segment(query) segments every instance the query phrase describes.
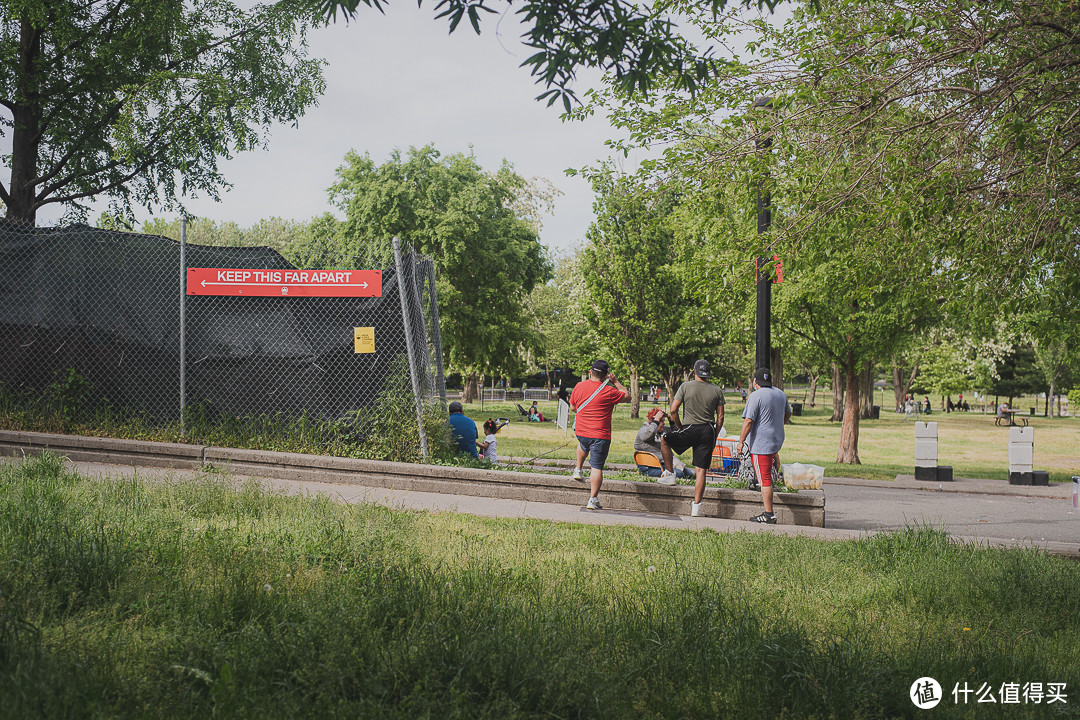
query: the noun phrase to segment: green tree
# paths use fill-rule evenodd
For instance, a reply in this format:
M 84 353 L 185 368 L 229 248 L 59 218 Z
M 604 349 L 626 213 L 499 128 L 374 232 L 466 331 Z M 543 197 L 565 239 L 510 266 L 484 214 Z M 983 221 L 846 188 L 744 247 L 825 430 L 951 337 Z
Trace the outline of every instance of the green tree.
M 186 225 L 186 239 L 189 244 L 230 247 L 244 247 L 265 246 L 287 255 L 292 247 L 300 244 L 310 235 L 313 222 L 309 223 L 275 217 L 259 220 L 255 225 L 245 228 L 233 221 L 216 221 L 205 218 L 190 218 Z M 181 223 L 179 218 L 155 217 L 141 224 L 138 230 L 143 233 L 161 235 L 179 241 L 181 236 Z M 109 227 L 103 224 L 99 221 L 99 227 Z
M 1054 415 L 1053 403 L 1064 381 L 1069 382 L 1080 369 L 1080 263 L 1056 266 L 1051 272 L 1034 273 L 1027 289 L 1027 311 L 1020 315 L 1015 324 L 1031 337 L 1037 367 L 1041 371 L 1048 397 L 1048 414 Z M 1080 254 L 1080 249 L 1075 249 L 1073 255 Z
M 943 279 L 922 241 L 950 231 L 943 223 L 914 226 L 893 211 L 921 201 L 919 195 L 907 196 L 889 187 L 857 186 L 836 210 L 823 216 L 817 224 L 798 233 L 782 231 L 793 214 L 815 211 L 819 189 L 849 184 L 851 167 L 831 160 L 826 169 L 808 148 L 800 134 L 774 136 L 772 150 L 753 153 L 725 168 L 720 183 L 702 184 L 702 194 L 715 201 L 713 232 L 717 237 L 715 253 L 720 265 L 729 268 L 723 281 L 744 297 L 753 297 L 755 258 L 763 254 L 780 256 L 784 265 L 783 282 L 772 286 L 773 336 L 822 368 L 835 364 L 834 397 L 842 387 L 843 407 L 833 414 L 843 422 L 837 463 L 858 463 L 859 419 L 871 399 L 874 363 L 888 361 L 893 351 L 920 329 L 935 323 Z M 740 215 L 757 214 L 754 200 L 761 185 L 772 192 L 774 221 L 781 230 L 760 235 L 749 230 Z M 815 184 L 806 185 L 806 176 L 815 176 Z
M 573 368 L 579 371 L 588 368 L 601 352 L 600 342 L 586 319 L 586 308 L 588 304 L 588 293 L 581 270 L 581 260 L 579 252 L 554 259 L 554 276 L 549 282 L 536 286 L 531 294 L 529 303 L 539 340 L 537 355 L 537 363 L 549 377 L 553 368 Z
M 295 124 L 324 88 L 320 62 L 307 57 L 305 31 L 311 13 L 302 3 L 289 1 L 244 10 L 228 0 L 122 0 L 33 2 L 6 0 L 0 3 L 0 87 L 0 129 L 10 134 L 9 181 L 0 185 L 0 195 L 10 220 L 33 223 L 40 208 L 59 203 L 78 213 L 85 198 L 112 198 L 118 215 L 130 211 L 131 205 L 177 207 L 181 196 L 197 193 L 214 197 L 227 184 L 218 167 L 218 158 L 263 145 L 271 123 Z
M 954 335 L 950 333 L 945 337 L 921 347 L 918 374 L 911 388 L 914 393 L 953 395 L 963 392 L 973 387 L 975 379 L 971 372 L 970 357 L 966 351 L 965 343 L 960 343 Z
M 857 224 L 830 223 L 819 227 L 822 234 L 811 244 L 805 236 L 797 253 L 785 254 L 785 280 L 774 297 L 779 322 L 814 346 L 843 372 L 844 398 L 841 437 L 837 457 L 838 463 L 858 463 L 859 419 L 861 415 L 860 399 L 866 395 L 865 365 L 890 358 L 893 350 L 914 331 L 919 321 L 932 316 L 935 304 L 931 278 L 907 277 L 899 269 L 916 267 L 917 256 L 901 253 L 899 239 L 883 243 L 873 243 L 863 240 L 866 230 Z
M 233 221 L 217 221 L 206 218 L 189 218 L 186 223 L 186 241 L 194 245 L 201 245 L 227 247 L 238 247 L 246 245 L 244 233 L 239 224 Z M 177 218 L 154 217 L 140 224 L 139 231 L 145 234 L 161 235 L 177 241 L 181 240 L 181 220 Z
M 326 212 L 301 225 L 294 236 L 284 248 L 283 254 L 295 267 L 303 268 L 351 269 L 354 265 L 351 259 L 341 253 L 339 246 L 342 223 L 330 213 Z M 365 267 L 378 267 L 377 263 Z
M 690 94 L 659 77 L 648 100 L 628 93 L 616 83 L 595 96 L 583 115 L 605 107 L 613 124 L 629 131 L 617 150 L 642 145 L 665 148 L 663 160 L 649 165 L 655 171 L 714 173 L 752 151 L 753 135 L 736 132 L 747 123 L 746 109 L 756 96 L 772 96 L 774 111 L 766 121 L 773 134 L 798 134 L 817 166 L 803 168 L 802 181 L 817 197 L 813 207 L 788 215 L 780 231 L 801 233 L 844 206 L 845 200 L 861 186 L 902 185 L 924 200 L 899 209 L 913 222 L 933 222 L 947 216 L 957 229 L 935 252 L 962 281 L 1021 283 L 1029 270 L 1062 261 L 1076 243 L 1074 231 L 1080 205 L 1080 115 L 1074 111 L 1080 80 L 1073 70 L 1080 59 L 1074 28 L 1080 25 L 1080 6 L 1058 0 L 974 2 L 970 0 L 927 0 L 914 9 L 870 0 L 824 0 L 797 8 L 789 22 L 777 29 L 763 20 L 730 15 L 722 18 L 690 1 L 677 0 L 666 7 L 683 12 L 710 41 L 729 42 L 752 37 L 743 60 L 731 63 L 720 77 Z M 847 183 L 821 182 L 834 162 L 850 168 Z
M 753 372 L 755 286 L 753 270 L 743 262 L 741 239 L 754 236 L 755 222 L 746 203 L 746 186 L 728 175 L 707 180 L 683 178 L 683 182 L 692 189 L 684 192 L 676 217 L 679 277 L 682 295 L 680 301 L 682 317 L 674 337 L 660 340 L 658 361 L 669 392 L 674 392 L 679 382 L 688 377 L 695 359 L 704 358 L 711 362 L 715 382 L 733 384 L 746 381 Z
M 996 365 L 996 377 L 989 387 L 990 394 L 1007 398 L 1012 406 L 1014 398 L 1027 394 L 1034 394 L 1045 388 L 1043 374 L 1038 365 L 1034 349 L 1030 342 L 1021 341 Z
M 674 265 L 675 255 L 672 212 L 678 201 L 676 194 L 668 187 L 647 193 L 626 177 L 598 173 L 591 181 L 597 196 L 594 206 L 596 219 L 587 231 L 588 246 L 583 250 L 581 268 L 588 294 L 587 317 L 600 342 L 614 353 L 616 358 L 627 366 L 630 375 L 631 417 L 637 417 L 640 403 L 640 378 L 643 370 L 656 366 L 656 349 L 662 338 L 671 337 L 680 326 L 679 300 L 681 294 Z
M 495 172 L 486 172 L 471 154 L 441 155 L 432 145 L 419 149 L 411 148 L 406 157 L 395 151 L 387 162 L 378 166 L 369 156 L 350 152 L 337 172 L 338 181 L 331 189 L 331 199 L 347 217 L 338 227 L 332 256 L 323 257 L 329 266 L 382 267 L 392 261 L 391 242 L 395 236 L 435 260 L 442 335 L 450 368 L 466 376 L 466 402 L 475 394 L 479 375 L 520 375 L 526 351 L 537 349 L 538 340 L 526 301 L 532 289 L 550 278 L 551 268 L 532 224 L 516 215 L 512 209 L 523 193 L 529 193 L 528 183 L 506 162 Z
M 696 219 L 683 219 L 693 237 L 704 237 L 712 261 L 699 267 L 721 269 L 714 281 L 694 283 L 705 301 L 696 304 L 706 307 L 726 306 L 721 323 L 732 338 L 750 343 L 755 291 L 755 257 L 777 254 L 784 262 L 784 282 L 773 285 L 773 334 L 778 344 L 812 360 L 820 369 L 835 364 L 834 396 L 843 387 L 843 406 L 835 414 L 843 423 L 837 462 L 858 463 L 858 420 L 870 398 L 873 364 L 888 360 L 892 352 L 919 329 L 936 322 L 938 297 L 943 278 L 921 240 L 950 230 L 942 223 L 917 227 L 892 211 L 923 200 L 918 195 L 906 196 L 884 187 L 858 186 L 851 191 L 840 206 L 814 226 L 795 233 L 782 230 L 793 214 L 815 211 L 819 186 L 833 187 L 850 184 L 850 166 L 830 160 L 829 168 L 822 168 L 800 133 L 774 136 L 772 151 L 752 153 L 702 179 L 685 178 L 697 186 L 696 198 L 683 204 Z M 749 221 L 757 215 L 755 199 L 761 185 L 772 191 L 774 221 L 781 230 L 759 235 Z M 807 185 L 805 176 L 814 176 L 816 183 Z

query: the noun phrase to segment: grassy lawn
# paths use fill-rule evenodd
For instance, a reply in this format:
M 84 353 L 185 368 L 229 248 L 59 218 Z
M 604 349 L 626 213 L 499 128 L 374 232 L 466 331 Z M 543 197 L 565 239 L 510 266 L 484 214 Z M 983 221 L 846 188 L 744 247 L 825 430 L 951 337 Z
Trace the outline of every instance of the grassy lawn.
M 901 416 L 883 409 L 880 420 L 860 421 L 859 453 L 862 464 L 857 466 L 835 464 L 841 423 L 831 423 L 831 394 L 818 392 L 817 408 L 803 407 L 803 412 L 787 429 L 782 461 L 812 463 L 826 467 L 826 475 L 894 480 L 896 474 L 912 474 L 914 465 L 914 425 Z M 994 426 L 994 416 L 976 412 L 944 414 L 936 411 L 926 419 L 939 423 L 939 463 L 953 466 L 955 476 L 1008 480 L 1008 428 Z M 574 457 L 573 434 L 566 438 L 554 425 L 520 422 L 516 405 L 485 403 L 482 412 L 478 402 L 465 406 L 465 413 L 481 424 L 488 417 L 509 417 L 513 422 L 499 433 L 499 455 L 522 457 L 546 457 L 570 459 Z M 1080 418 L 1028 418 L 1035 431 L 1035 467 L 1050 472 L 1051 481 L 1069 481 L 1072 475 L 1080 475 Z M 633 441 L 650 405 L 643 404 L 641 421 L 629 418 L 629 405 L 620 405 L 614 416 L 611 462 L 632 463 Z M 737 436 L 741 426 L 742 400 L 729 393 L 726 420 L 727 434 Z M 538 404 L 546 417 L 555 417 L 557 405 L 553 402 Z M 1034 404 L 1033 399 L 1022 399 L 1013 404 L 1024 408 Z M 788 393 L 792 401 L 803 401 L 802 391 Z
M 922 717 L 907 696 L 913 681 L 927 675 L 939 680 L 946 696 L 933 717 L 1076 717 L 1080 701 L 1080 564 L 1029 550 L 1000 551 L 950 544 L 942 534 L 920 529 L 846 543 L 777 536 L 566 525 L 394 510 L 372 505 L 338 505 L 326 499 L 275 496 L 251 485 L 236 489 L 222 476 L 155 486 L 134 480 L 89 481 L 65 471 L 60 460 L 48 456 L 0 468 L 0 715 L 13 718 L 582 717 L 882 718 Z M 956 705 L 951 690 L 963 682 L 975 688 L 1010 683 L 1066 683 L 1068 704 Z

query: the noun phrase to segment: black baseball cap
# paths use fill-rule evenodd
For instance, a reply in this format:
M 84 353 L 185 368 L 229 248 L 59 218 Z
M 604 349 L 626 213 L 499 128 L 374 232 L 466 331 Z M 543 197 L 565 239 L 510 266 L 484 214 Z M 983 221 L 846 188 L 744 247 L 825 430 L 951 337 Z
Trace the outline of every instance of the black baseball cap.
M 703 379 L 709 379 L 711 369 L 708 361 L 704 359 L 699 359 L 694 363 L 693 370 L 695 375 Z
M 448 407 L 450 413 L 458 413 L 463 412 L 463 407 L 460 402 L 455 400 L 450 403 Z
M 755 379 L 760 386 L 765 387 L 772 387 L 772 374 L 770 370 L 766 368 L 758 368 L 755 372 Z
M 605 377 L 609 372 L 609 364 L 605 360 L 599 359 L 592 364 L 591 371 Z

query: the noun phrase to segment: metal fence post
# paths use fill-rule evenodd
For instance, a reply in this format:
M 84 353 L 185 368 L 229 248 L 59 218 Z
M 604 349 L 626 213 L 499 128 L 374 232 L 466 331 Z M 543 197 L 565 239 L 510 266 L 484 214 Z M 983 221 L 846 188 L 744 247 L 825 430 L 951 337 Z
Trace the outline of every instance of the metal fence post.
M 422 262 L 414 252 L 412 265 L 411 280 L 407 288 L 410 306 L 416 308 L 420 324 L 414 346 L 416 353 L 417 366 L 420 371 L 418 375 L 422 378 L 421 393 L 425 400 L 430 399 L 436 392 L 428 329 L 424 309 L 424 303 L 421 297 L 421 286 L 423 282 L 423 273 Z
M 429 456 L 428 444 L 424 424 L 420 385 L 416 360 L 415 340 L 413 334 L 412 320 L 407 297 L 407 291 L 403 284 L 408 279 L 415 284 L 415 272 L 404 275 L 399 240 L 396 236 L 392 241 L 395 265 L 404 326 L 405 330 L 407 351 L 417 417 L 422 459 L 426 462 Z
M 185 433 L 184 420 L 186 397 L 186 264 L 186 217 L 182 216 L 180 226 L 180 262 L 179 335 L 179 399 L 180 421 L 180 435 L 182 439 Z
M 430 311 L 433 322 L 434 345 L 437 376 L 436 380 L 439 396 L 445 404 L 446 398 L 445 376 L 441 341 L 441 333 L 440 318 L 438 310 L 437 295 L 435 283 L 434 262 L 432 258 L 427 258 L 424 263 L 430 292 Z

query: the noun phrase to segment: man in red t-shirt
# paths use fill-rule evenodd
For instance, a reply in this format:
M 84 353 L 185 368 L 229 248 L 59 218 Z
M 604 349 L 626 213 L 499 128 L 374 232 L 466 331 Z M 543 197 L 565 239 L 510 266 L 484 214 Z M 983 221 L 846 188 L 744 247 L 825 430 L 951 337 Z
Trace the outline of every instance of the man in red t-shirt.
M 582 480 L 582 466 L 587 453 L 590 459 L 591 472 L 590 477 L 591 494 L 586 508 L 592 510 L 603 509 L 597 497 L 603 480 L 603 469 L 610 448 L 611 438 L 611 419 L 615 405 L 630 400 L 630 394 L 609 369 L 608 362 L 598 359 L 591 367 L 590 379 L 577 384 L 570 395 L 569 406 L 576 411 L 574 430 L 579 443 L 576 456 L 576 468 L 573 474 L 575 480 Z

